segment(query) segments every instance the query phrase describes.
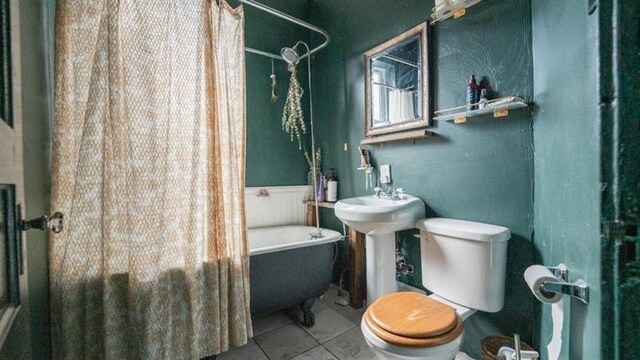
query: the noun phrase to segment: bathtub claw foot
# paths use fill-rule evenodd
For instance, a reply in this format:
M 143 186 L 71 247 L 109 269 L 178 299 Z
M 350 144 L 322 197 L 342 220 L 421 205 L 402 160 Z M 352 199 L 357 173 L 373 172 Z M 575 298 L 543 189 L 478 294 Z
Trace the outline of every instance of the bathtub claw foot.
M 315 299 L 309 299 L 300 304 L 302 312 L 299 318 L 299 322 L 304 326 L 309 328 L 314 326 L 315 322 L 315 316 L 311 310 L 311 308 L 315 301 Z

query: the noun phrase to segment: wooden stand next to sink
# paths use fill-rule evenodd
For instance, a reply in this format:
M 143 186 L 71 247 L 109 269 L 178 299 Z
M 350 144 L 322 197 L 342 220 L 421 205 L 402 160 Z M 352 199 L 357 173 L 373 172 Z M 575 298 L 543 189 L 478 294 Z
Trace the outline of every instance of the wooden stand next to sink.
M 315 201 L 309 200 L 304 200 L 303 203 L 307 205 L 306 214 L 306 226 L 316 226 L 315 207 Z M 325 208 L 329 208 L 333 209 L 336 203 L 330 202 L 318 202 L 318 207 Z
M 356 309 L 361 308 L 366 300 L 366 261 L 365 234 L 356 231 L 355 229 L 349 228 L 349 275 L 350 305 Z
M 355 309 L 361 308 L 366 300 L 366 263 L 365 234 L 356 231 L 355 229 L 349 228 L 349 288 L 350 306 Z M 315 205 L 315 201 L 303 201 L 307 205 L 306 216 L 306 226 L 316 226 Z M 319 202 L 318 206 L 324 208 L 334 208 L 335 203 L 325 202 Z

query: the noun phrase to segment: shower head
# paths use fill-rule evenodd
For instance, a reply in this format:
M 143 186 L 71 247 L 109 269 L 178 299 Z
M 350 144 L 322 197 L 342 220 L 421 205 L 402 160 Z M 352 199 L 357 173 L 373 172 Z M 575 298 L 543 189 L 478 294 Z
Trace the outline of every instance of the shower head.
M 292 48 L 288 47 L 285 47 L 281 49 L 281 55 L 286 62 L 291 66 L 294 66 L 298 64 L 300 58 L 297 52 Z

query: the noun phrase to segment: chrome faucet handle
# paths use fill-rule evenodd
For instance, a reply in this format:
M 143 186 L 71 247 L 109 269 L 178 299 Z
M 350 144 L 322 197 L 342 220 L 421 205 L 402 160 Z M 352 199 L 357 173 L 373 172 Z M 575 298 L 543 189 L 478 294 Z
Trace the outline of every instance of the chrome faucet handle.
M 399 200 L 400 198 L 399 194 L 404 194 L 405 192 L 404 188 L 393 188 L 390 194 L 390 197 L 395 200 Z
M 378 198 L 380 198 L 382 193 L 385 191 L 380 187 L 376 187 L 374 188 L 375 196 Z

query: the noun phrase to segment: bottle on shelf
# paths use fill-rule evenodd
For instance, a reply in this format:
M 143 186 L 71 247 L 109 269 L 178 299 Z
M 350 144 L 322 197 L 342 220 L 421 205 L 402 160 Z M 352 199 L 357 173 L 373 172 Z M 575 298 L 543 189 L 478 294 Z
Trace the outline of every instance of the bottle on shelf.
M 329 171 L 330 171 L 330 175 L 327 181 L 327 194 L 326 201 L 329 202 L 336 202 L 337 200 L 337 194 L 338 180 L 336 174 L 336 172 L 334 168 L 330 168 Z
M 469 83 L 467 89 L 467 110 L 469 111 L 478 109 L 476 104 L 480 101 L 480 90 L 478 85 L 476 81 L 475 75 L 472 75 Z
M 487 89 L 485 88 L 484 87 L 481 91 L 480 98 L 478 102 L 478 109 L 483 109 L 487 107 L 488 98 L 487 97 Z
M 319 202 L 324 202 L 325 200 L 325 191 L 324 180 L 324 176 L 320 175 L 317 183 L 316 200 Z

